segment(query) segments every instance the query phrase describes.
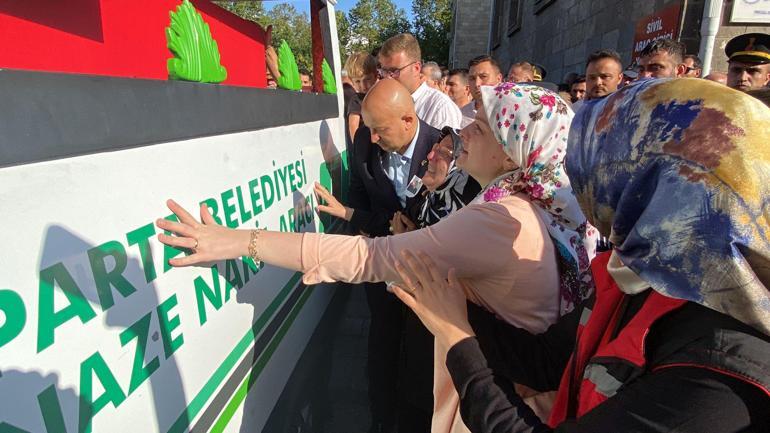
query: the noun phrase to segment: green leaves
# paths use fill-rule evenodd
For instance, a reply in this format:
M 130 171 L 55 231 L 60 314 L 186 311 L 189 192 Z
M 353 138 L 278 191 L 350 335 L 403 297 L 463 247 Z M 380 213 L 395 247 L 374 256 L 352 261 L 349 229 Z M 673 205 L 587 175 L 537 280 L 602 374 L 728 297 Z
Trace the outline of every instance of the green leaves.
M 293 50 L 297 65 L 302 69 L 312 70 L 312 45 L 310 23 L 307 13 L 301 12 L 291 3 L 282 3 L 274 2 L 267 11 L 262 0 L 218 0 L 213 3 L 244 19 L 258 23 L 264 29 L 273 26 L 272 43 L 277 52 L 280 47 L 279 41 L 285 40 Z
M 228 1 L 213 1 L 213 3 L 244 19 L 245 19 L 255 22 L 259 22 L 264 18 L 265 14 L 264 6 L 262 0 L 230 0 Z
M 296 62 L 299 68 L 307 70 L 312 70 L 312 40 L 309 16 L 304 12 L 300 12 L 290 3 L 276 2 L 273 6 L 259 22 L 265 29 L 269 25 L 273 25 L 273 46 L 277 51 L 280 47 L 277 42 L 285 40 L 291 48 L 294 54 Z
M 414 17 L 414 33 L 420 44 L 423 54 L 423 59 L 427 61 L 435 61 L 441 64 L 445 64 L 448 60 L 449 54 L 450 40 L 447 35 L 451 32 L 452 13 L 451 0 L 412 0 L 412 10 Z
M 346 57 L 356 51 L 370 51 L 374 48 L 381 46 L 384 41 L 395 34 L 407 32 L 413 33 L 420 43 L 424 61 L 432 60 L 442 64 L 447 64 L 450 41 L 447 36 L 451 32 L 452 13 L 451 0 L 412 0 L 412 22 L 409 21 L 404 10 L 397 7 L 392 0 L 357 0 L 355 5 L 350 9 L 347 19 L 343 21 L 338 17 L 338 29 L 341 49 Z
M 167 46 L 171 50 L 175 57 L 168 59 L 167 66 L 170 79 L 212 83 L 219 83 L 225 80 L 227 76 L 227 71 L 220 63 L 220 55 L 217 44 L 211 36 L 209 27 L 194 7 L 188 0 L 184 0 L 176 10 L 169 13 L 171 24 L 166 29 Z
M 280 76 L 276 81 L 279 88 L 298 91 L 302 89 L 302 85 L 298 67 L 293 52 L 285 40 L 282 40 L 277 53 L 278 55 L 278 65 Z
M 322 75 L 324 84 L 323 89 L 324 93 L 335 94 L 337 93 L 337 89 L 336 82 L 334 75 L 326 59 L 324 59 L 322 65 Z
M 404 10 L 396 7 L 392 0 L 358 0 L 355 6 L 350 9 L 348 17 L 350 26 L 349 44 L 344 47 L 348 54 L 361 50 L 369 52 L 373 49 L 382 45 L 385 40 L 394 35 L 404 32 L 409 32 L 411 27 Z

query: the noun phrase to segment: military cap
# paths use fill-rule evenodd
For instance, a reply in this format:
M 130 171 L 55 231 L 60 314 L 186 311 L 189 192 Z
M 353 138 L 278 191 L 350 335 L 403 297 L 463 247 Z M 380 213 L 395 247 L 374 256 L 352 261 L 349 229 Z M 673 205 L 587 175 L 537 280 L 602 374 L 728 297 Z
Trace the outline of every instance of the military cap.
M 736 61 L 751 64 L 763 64 L 770 63 L 770 35 L 761 33 L 750 33 L 741 35 L 735 37 L 728 42 L 725 48 L 725 53 L 730 61 Z
M 538 64 L 532 64 L 533 70 L 533 75 L 534 81 L 542 81 L 546 78 L 547 74 L 546 70 L 542 65 Z

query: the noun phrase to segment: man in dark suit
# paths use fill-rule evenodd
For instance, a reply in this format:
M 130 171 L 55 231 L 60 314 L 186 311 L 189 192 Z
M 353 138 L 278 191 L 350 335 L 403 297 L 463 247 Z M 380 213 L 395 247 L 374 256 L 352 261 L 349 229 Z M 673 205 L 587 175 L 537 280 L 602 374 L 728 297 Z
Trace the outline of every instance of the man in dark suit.
M 413 100 L 407 89 L 394 79 L 380 80 L 370 91 L 362 104 L 362 117 L 366 126 L 359 129 L 354 139 L 351 163 L 351 179 L 348 207 L 343 206 L 319 188 L 315 189 L 328 204 L 318 206 L 319 210 L 347 220 L 358 232 L 374 237 L 390 235 L 389 223 L 394 213 L 416 205 L 415 201 L 423 200 L 423 194 L 417 194 L 421 181 L 416 188 L 409 188 L 410 183 L 424 175 L 427 165 L 423 163 L 432 147 L 441 137 L 440 131 L 421 121 L 416 115 Z M 430 432 L 430 418 L 432 411 L 432 346 L 424 348 L 425 354 L 401 354 L 404 312 L 398 299 L 386 291 L 385 283 L 366 283 L 366 291 L 371 317 L 369 332 L 368 363 L 369 391 L 373 432 L 391 432 L 396 430 L 397 410 L 401 432 Z M 415 356 L 420 358 L 421 371 L 398 371 L 402 356 Z M 415 393 L 413 383 L 419 379 L 421 389 Z M 420 410 L 411 410 L 418 405 Z

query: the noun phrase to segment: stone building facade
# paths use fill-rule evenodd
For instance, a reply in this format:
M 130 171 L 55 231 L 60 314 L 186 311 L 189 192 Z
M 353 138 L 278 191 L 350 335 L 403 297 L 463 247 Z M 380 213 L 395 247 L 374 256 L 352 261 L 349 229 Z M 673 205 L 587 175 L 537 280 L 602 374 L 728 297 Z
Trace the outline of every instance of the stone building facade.
M 610 48 L 619 52 L 626 66 L 631 65 L 637 23 L 644 18 L 672 6 L 681 5 L 677 37 L 686 45 L 689 53 L 698 54 L 701 40 L 701 23 L 706 0 L 455 0 L 456 13 L 453 28 L 451 52 L 463 54 L 450 59 L 450 65 L 467 66 L 467 60 L 479 54 L 491 53 L 505 69 L 512 63 L 524 60 L 543 65 L 548 72 L 547 81 L 560 82 L 567 73 L 574 72 L 583 73 L 588 54 L 600 48 Z M 712 62 L 712 70 L 726 71 L 725 43 L 735 35 L 750 32 L 770 32 L 770 26 L 750 26 L 730 23 L 733 0 L 724 1 L 720 28 L 717 35 Z M 478 27 L 485 23 L 487 44 L 481 49 L 478 44 Z M 486 23 L 473 14 L 484 16 L 484 7 L 488 7 Z
M 478 55 L 487 53 L 489 48 L 489 39 L 492 5 L 495 0 L 452 0 L 453 17 L 451 34 L 452 42 L 450 48 L 448 64 L 450 68 L 465 68 L 470 60 Z

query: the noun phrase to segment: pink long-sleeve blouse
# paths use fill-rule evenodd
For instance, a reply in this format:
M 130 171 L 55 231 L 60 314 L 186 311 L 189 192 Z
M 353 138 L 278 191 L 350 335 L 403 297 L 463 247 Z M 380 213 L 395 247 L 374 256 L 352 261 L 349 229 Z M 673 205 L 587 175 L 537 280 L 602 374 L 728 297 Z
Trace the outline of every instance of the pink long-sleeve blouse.
M 394 236 L 375 238 L 307 233 L 302 237 L 301 260 L 304 283 L 309 284 L 338 281 L 355 282 L 400 281 L 395 265 L 402 250 L 423 251 L 433 259 L 442 275 L 453 267 L 470 300 L 488 309 L 507 322 L 535 333 L 541 333 L 559 317 L 559 282 L 554 247 L 546 228 L 525 195 L 517 194 L 503 198 L 499 201 L 469 205 L 430 227 Z M 459 415 L 459 400 L 445 366 L 447 348 L 435 347 L 433 433 L 467 431 Z

